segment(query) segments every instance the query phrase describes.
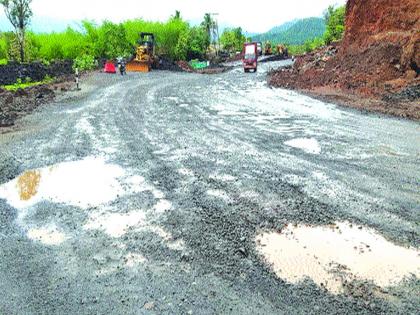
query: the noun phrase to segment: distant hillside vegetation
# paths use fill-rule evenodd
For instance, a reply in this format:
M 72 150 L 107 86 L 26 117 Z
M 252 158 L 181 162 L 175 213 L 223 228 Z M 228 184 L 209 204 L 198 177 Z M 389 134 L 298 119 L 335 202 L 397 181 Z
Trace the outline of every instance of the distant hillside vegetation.
M 301 45 L 308 41 L 318 37 L 322 37 L 324 35 L 326 28 L 325 20 L 322 18 L 311 17 L 313 18 L 307 18 L 285 23 L 279 26 L 275 27 L 269 31 L 265 33 L 254 36 L 252 38 L 253 41 L 257 41 L 264 42 L 269 41 L 274 44 L 281 43 L 292 45 Z

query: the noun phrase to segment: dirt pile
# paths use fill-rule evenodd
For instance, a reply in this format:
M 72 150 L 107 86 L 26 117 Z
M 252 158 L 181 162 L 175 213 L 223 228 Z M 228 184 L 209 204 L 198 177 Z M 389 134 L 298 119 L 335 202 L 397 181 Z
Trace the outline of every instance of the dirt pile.
M 161 57 L 159 60 L 159 64 L 157 68 L 159 70 L 164 70 L 178 72 L 184 71 L 183 70 L 178 64 L 171 60 L 170 59 Z
M 8 91 L 4 89 L 0 88 L 0 128 L 12 126 L 18 118 L 22 117 L 33 111 L 39 106 L 53 101 L 57 93 L 66 91 L 71 89 L 74 84 L 71 75 L 67 77 L 63 77 L 51 84 L 40 85 L 31 87 L 24 89 L 20 89 L 15 92 Z
M 40 62 L 27 63 L 23 64 L 15 63 L 10 63 L 6 65 L 0 65 L 0 85 L 8 85 L 16 83 L 19 79 L 25 82 L 28 78 L 32 81 L 40 81 L 44 80 L 47 75 L 51 77 L 58 77 L 70 75 L 74 72 L 72 68 L 73 62 L 69 60 L 62 61 L 55 61 L 48 65 Z
M 420 18 L 420 3 L 416 0 L 393 1 L 389 0 L 349 0 L 346 9 L 346 32 L 342 42 L 321 49 L 315 52 L 299 57 L 291 70 L 280 70 L 270 74 L 269 83 L 275 86 L 304 90 L 316 95 L 323 96 L 336 100 L 342 104 L 409 118 L 420 119 L 419 91 L 420 83 Z

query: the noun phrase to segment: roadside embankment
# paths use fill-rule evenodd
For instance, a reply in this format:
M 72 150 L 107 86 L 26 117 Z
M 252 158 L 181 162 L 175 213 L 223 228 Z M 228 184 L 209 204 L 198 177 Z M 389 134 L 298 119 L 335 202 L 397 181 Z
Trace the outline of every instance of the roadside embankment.
M 70 75 L 62 76 L 54 80 L 52 83 L 33 86 L 23 89 L 19 89 L 15 91 L 11 91 L 1 88 L 0 89 L 0 127 L 8 127 L 14 125 L 16 120 L 32 112 L 40 105 L 53 101 L 57 94 L 71 89 L 74 84 L 74 77 Z
M 420 35 L 418 31 L 420 27 L 420 7 L 417 0 L 409 0 L 398 2 L 387 0 L 349 0 L 346 9 L 346 31 L 342 41 L 308 54 L 298 57 L 292 69 L 280 69 L 271 73 L 269 77 L 269 82 L 272 86 L 296 89 L 347 106 L 413 119 L 420 120 Z
M 53 77 L 58 77 L 65 76 L 73 74 L 73 68 L 72 70 L 73 62 L 70 60 L 66 60 L 64 61 L 58 61 L 47 64 L 40 62 L 26 63 L 22 64 L 18 63 L 12 63 L 4 65 L 0 65 L 0 86 L 15 84 L 20 79 L 23 83 L 29 79 L 34 82 L 35 81 L 40 81 L 44 80 L 46 76 Z

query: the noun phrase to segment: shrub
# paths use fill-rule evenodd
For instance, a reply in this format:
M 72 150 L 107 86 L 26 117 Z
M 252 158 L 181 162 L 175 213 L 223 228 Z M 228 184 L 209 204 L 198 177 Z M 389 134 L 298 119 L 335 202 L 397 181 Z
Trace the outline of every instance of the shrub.
M 330 44 L 332 41 L 341 40 L 345 30 L 345 7 L 341 6 L 336 8 L 334 6 L 330 6 L 324 14 L 327 25 L 326 31 L 324 35 L 324 39 L 325 43 Z
M 97 67 L 97 64 L 94 57 L 90 55 L 83 55 L 74 59 L 73 67 L 74 71 L 76 68 L 80 70 L 78 71 L 82 71 L 91 70 Z
M 236 28 L 232 29 L 226 29 L 221 36 L 220 41 L 223 46 L 227 51 L 232 52 L 241 51 L 245 42 L 246 42 L 246 38 L 242 33 L 242 29 L 240 28 Z

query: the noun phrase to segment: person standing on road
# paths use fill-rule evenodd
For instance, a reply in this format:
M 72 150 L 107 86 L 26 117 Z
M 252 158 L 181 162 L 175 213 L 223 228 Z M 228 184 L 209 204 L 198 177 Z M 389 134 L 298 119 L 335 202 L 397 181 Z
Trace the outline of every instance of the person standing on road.
M 121 76 L 126 75 L 126 66 L 124 58 L 120 57 L 119 59 L 118 57 L 118 67 L 120 71 Z

